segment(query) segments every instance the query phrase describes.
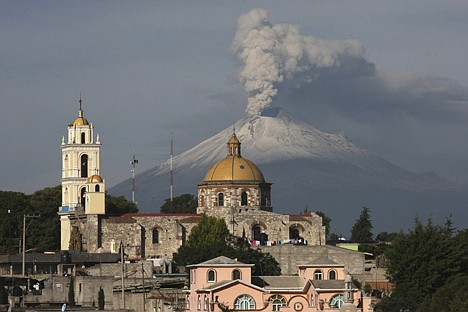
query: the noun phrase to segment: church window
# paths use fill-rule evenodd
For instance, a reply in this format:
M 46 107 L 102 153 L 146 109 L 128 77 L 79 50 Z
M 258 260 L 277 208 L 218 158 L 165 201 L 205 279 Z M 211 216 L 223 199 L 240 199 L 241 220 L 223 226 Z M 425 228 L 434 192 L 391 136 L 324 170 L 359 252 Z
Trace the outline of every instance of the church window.
M 224 206 L 224 195 L 223 193 L 219 193 L 218 196 L 218 206 Z
M 322 280 L 323 278 L 323 272 L 320 270 L 315 270 L 314 273 L 314 280 Z
M 330 270 L 328 274 L 329 281 L 330 280 L 335 280 L 336 278 L 336 271 L 334 270 Z
M 241 278 L 241 274 L 240 270 L 236 269 L 232 271 L 232 280 L 242 279 Z
M 209 270 L 207 274 L 208 280 L 208 282 L 216 282 L 216 271 L 212 270 Z
M 85 132 L 82 132 L 81 135 L 81 144 L 85 144 L 85 139 L 86 137 Z
M 154 230 L 153 228 L 152 235 L 152 242 L 153 244 L 157 244 L 160 243 L 159 236 L 159 230 L 155 228 Z
M 286 306 L 286 300 L 283 296 L 279 295 L 275 295 L 269 298 L 271 299 L 269 300 L 272 306 L 272 311 L 276 312 L 279 311 L 280 311 L 280 307 Z
M 81 156 L 81 177 L 88 177 L 88 155 L 85 154 Z
M 242 192 L 241 197 L 241 205 L 243 206 L 247 206 L 247 194 L 246 192 Z
M 255 303 L 253 299 L 253 298 L 248 295 L 241 295 L 236 299 L 234 308 L 236 309 L 234 310 L 255 310 Z
M 333 296 L 330 301 L 330 308 L 335 309 L 339 309 L 344 303 L 343 297 L 344 298 L 342 294 L 338 294 L 338 295 Z
M 81 190 L 80 194 L 81 194 L 80 198 L 80 202 L 83 209 L 85 208 L 86 204 L 86 188 L 85 187 L 81 188 Z
M 292 239 L 296 240 L 300 238 L 300 235 L 299 228 L 295 227 L 291 227 L 293 228 L 290 228 L 290 239 Z
M 99 185 L 95 185 L 95 192 L 100 192 L 100 186 Z
M 252 229 L 252 236 L 253 240 L 260 241 L 261 235 L 261 227 L 259 225 L 255 225 Z

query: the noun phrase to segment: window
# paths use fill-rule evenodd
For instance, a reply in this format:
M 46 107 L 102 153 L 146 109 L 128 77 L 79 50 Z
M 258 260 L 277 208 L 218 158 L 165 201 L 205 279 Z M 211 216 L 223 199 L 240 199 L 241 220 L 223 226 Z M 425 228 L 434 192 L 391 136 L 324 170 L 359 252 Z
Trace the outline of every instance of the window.
M 296 240 L 300 238 L 300 233 L 299 228 L 295 227 L 291 227 L 290 230 L 290 239 L 294 239 Z
M 338 294 L 338 295 L 333 296 L 330 301 L 330 308 L 341 308 L 341 307 L 344 303 L 343 296 L 342 294 Z
M 100 186 L 99 185 L 95 185 L 95 192 L 100 192 Z
M 314 279 L 317 280 L 322 280 L 323 278 L 323 272 L 320 270 L 315 270 L 314 273 Z
M 82 132 L 81 135 L 81 144 L 85 144 L 85 139 L 86 137 L 85 132 Z
M 242 192 L 241 197 L 241 206 L 247 206 L 247 194 L 246 192 Z
M 81 205 L 84 209 L 86 205 L 86 188 L 84 187 L 82 188 L 81 189 L 80 193 L 81 195 L 80 197 Z
M 248 295 L 242 295 L 238 297 L 235 302 L 235 310 L 254 310 L 255 308 L 255 303 L 253 299 L 253 298 Z
M 223 193 L 219 193 L 218 196 L 218 206 L 224 206 L 224 195 Z
M 204 309 L 205 311 L 208 310 L 209 301 L 207 296 L 205 294 L 204 299 Z
M 197 300 L 197 309 L 200 310 L 201 310 L 201 297 L 202 296 L 198 295 Z
M 209 270 L 207 276 L 208 274 L 208 282 L 216 282 L 216 271 L 212 270 Z
M 259 225 L 255 225 L 254 227 L 253 225 L 252 232 L 252 239 L 258 241 L 260 241 L 261 231 L 261 229 Z
M 81 156 L 81 177 L 88 177 L 88 155 L 85 154 Z
M 275 295 L 269 298 L 271 299 L 269 300 L 272 306 L 272 311 L 275 312 L 280 311 L 280 307 L 288 305 L 286 304 L 286 300 L 283 296 L 277 295 Z
M 335 280 L 336 278 L 336 271 L 334 270 L 330 270 L 328 274 L 328 279 L 331 280 Z
M 160 240 L 159 242 L 159 231 L 156 227 L 154 230 L 153 228 L 152 235 L 152 243 L 155 244 L 159 244 Z
M 232 280 L 242 279 L 241 278 L 241 271 L 237 269 L 236 269 L 232 271 Z

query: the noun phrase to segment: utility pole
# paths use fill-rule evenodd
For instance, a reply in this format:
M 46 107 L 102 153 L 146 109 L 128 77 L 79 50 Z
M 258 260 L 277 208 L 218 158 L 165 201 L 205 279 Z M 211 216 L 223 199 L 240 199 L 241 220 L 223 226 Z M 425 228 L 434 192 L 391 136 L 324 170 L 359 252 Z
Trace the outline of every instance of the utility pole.
M 171 137 L 170 146 L 170 198 L 171 206 L 172 208 L 173 200 L 173 140 Z
M 135 172 L 136 164 L 138 164 L 138 160 L 135 158 L 135 154 L 133 154 L 133 157 L 130 163 L 132 166 L 131 173 L 132 171 L 132 202 L 135 203 Z
M 123 309 L 125 309 L 125 293 L 124 276 L 125 272 L 124 261 L 124 246 L 122 240 L 120 243 L 121 262 L 121 293 L 122 297 Z
M 26 218 L 38 218 L 41 216 L 39 215 L 23 215 L 23 228 L 22 247 L 22 275 L 24 278 L 25 274 L 25 262 L 26 244 Z M 28 226 L 29 228 L 29 223 Z

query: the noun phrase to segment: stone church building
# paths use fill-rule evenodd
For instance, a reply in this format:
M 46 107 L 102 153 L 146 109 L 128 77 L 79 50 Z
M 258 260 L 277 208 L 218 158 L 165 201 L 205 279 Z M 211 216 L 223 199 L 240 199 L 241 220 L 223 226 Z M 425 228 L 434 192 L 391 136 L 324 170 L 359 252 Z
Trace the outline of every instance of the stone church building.
M 61 146 L 62 156 L 62 204 L 59 210 L 61 225 L 61 249 L 88 252 L 103 252 L 118 253 L 121 242 L 125 248 L 125 253 L 132 258 L 171 258 L 173 253 L 185 242 L 192 229 L 199 222 L 201 214 L 223 218 L 233 235 L 247 237 L 255 246 L 300 245 L 318 246 L 325 245 L 325 229 L 319 216 L 313 213 L 294 215 L 273 213 L 271 199 L 271 183 L 267 182 L 259 168 L 241 155 L 241 145 L 234 132 L 227 142 L 227 156 L 213 165 L 206 174 L 203 182 L 198 185 L 198 206 L 196 214 L 170 214 L 148 213 L 129 214 L 118 217 L 107 216 L 105 209 L 105 182 L 100 173 L 100 154 L 101 144 L 99 135 L 95 136 L 93 124 L 84 117 L 81 100 L 77 118 L 68 125 L 68 136 L 62 138 Z

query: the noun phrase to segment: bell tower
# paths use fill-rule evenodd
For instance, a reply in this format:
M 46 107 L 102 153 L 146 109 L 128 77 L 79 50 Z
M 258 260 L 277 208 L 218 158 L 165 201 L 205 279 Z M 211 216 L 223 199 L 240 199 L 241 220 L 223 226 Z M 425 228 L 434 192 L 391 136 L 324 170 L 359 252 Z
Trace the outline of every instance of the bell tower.
M 88 122 L 83 113 L 81 96 L 80 95 L 78 116 L 73 122 L 68 124 L 68 135 L 66 139 L 62 137 L 61 147 L 62 155 L 62 172 L 61 176 L 62 194 L 62 204 L 59 208 L 59 212 L 61 223 L 61 250 L 66 250 L 70 249 L 72 228 L 71 219 L 78 215 L 90 214 L 97 215 L 105 213 L 104 203 L 105 193 L 105 186 L 104 182 L 100 176 L 100 151 L 101 145 L 98 134 L 95 141 L 93 124 Z

